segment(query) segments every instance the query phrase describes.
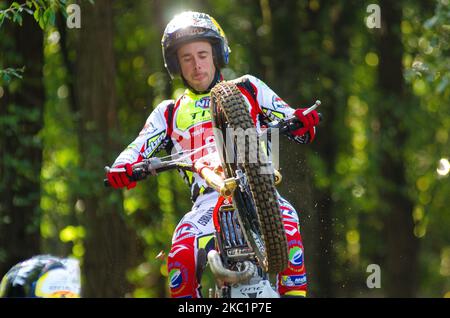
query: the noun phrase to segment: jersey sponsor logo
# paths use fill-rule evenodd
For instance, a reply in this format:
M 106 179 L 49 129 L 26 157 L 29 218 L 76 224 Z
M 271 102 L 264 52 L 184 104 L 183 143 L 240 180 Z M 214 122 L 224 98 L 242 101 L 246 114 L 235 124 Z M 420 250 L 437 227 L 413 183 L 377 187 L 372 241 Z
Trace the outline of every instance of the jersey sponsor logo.
M 168 255 L 168 257 L 172 258 L 181 251 L 183 250 L 187 250 L 189 248 L 183 245 L 177 245 L 175 246 L 174 246 Z
M 189 282 L 189 274 L 187 269 L 180 261 L 176 261 L 168 264 L 169 275 L 169 288 L 170 286 L 172 296 L 180 296 L 186 288 Z
M 153 134 L 157 129 L 158 128 L 154 127 L 153 123 L 149 123 L 147 122 L 144 126 L 139 134 L 139 135 L 148 134 Z
M 207 110 L 202 110 L 204 111 L 200 111 L 191 113 L 191 114 L 192 119 L 195 123 L 197 118 L 203 119 L 207 113 Z
M 195 107 L 198 107 L 202 109 L 209 109 L 210 101 L 210 96 L 206 96 L 200 99 L 195 102 Z
M 302 275 L 282 276 L 281 279 L 281 285 L 288 287 L 299 286 L 303 286 L 307 284 L 306 274 L 304 274 Z
M 274 116 L 280 119 L 286 118 L 285 117 L 285 116 L 282 112 L 278 112 L 267 108 L 262 105 L 261 104 L 261 108 L 264 113 L 270 118 Z
M 303 265 L 303 249 L 297 246 L 290 249 L 289 254 L 289 261 L 293 266 L 298 267 Z
M 281 202 L 280 204 L 280 208 L 282 211 L 283 222 L 293 222 L 297 223 L 299 222 L 297 213 L 295 211 L 292 207 L 292 209 L 286 206 L 283 206 Z
M 169 274 L 170 284 L 170 288 L 172 289 L 176 289 L 180 287 L 183 282 L 183 279 L 182 274 L 180 269 L 176 268 L 174 269 L 172 269 Z
M 284 100 L 279 97 L 275 95 L 272 98 L 272 105 L 274 108 L 275 109 L 283 108 L 288 106 Z
M 178 227 L 175 232 L 175 242 L 178 241 L 183 240 L 187 238 L 194 237 L 199 235 L 202 233 L 198 228 L 197 226 L 190 222 L 185 222 Z
M 161 132 L 147 139 L 146 144 L 146 148 L 142 155 L 144 156 L 142 157 L 148 158 L 152 156 L 152 155 L 158 148 L 161 144 L 164 138 L 164 132 Z
M 202 217 L 201 216 L 197 222 L 198 223 L 204 226 L 205 226 L 211 221 L 214 208 L 210 208 Z
M 286 233 L 290 236 L 291 236 L 295 235 L 298 231 L 298 229 L 296 225 L 288 224 L 285 223 L 284 225 Z

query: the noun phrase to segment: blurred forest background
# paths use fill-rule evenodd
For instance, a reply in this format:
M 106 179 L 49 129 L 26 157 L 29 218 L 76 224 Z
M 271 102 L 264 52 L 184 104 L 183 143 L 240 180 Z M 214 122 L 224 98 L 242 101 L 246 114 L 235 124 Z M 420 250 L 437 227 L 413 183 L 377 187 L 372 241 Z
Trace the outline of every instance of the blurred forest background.
M 68 28 L 64 15 L 66 6 L 73 2 L 62 0 L 0 1 L 0 277 L 16 263 L 37 254 L 47 253 L 80 259 L 83 272 L 83 295 L 89 297 L 168 297 L 166 262 L 155 258 L 160 251 L 169 251 L 172 232 L 179 220 L 191 207 L 188 189 L 176 172 L 165 173 L 140 184 L 131 191 L 115 191 L 103 187 L 104 169 L 137 135 L 151 111 L 162 100 L 178 96 L 183 90 L 179 79 L 171 82 L 163 66 L 160 41 L 166 24 L 177 13 L 187 10 L 207 12 L 217 19 L 225 31 L 232 51 L 229 67 L 222 71 L 227 80 L 248 73 L 262 79 L 293 107 L 306 107 L 320 98 L 325 119 L 313 144 L 305 146 L 283 141 L 280 148 L 281 165 L 284 178 L 280 191 L 301 213 L 301 224 L 311 297 L 450 297 L 450 185 L 449 181 L 450 75 L 450 0 L 352 0 L 185 0 L 81 1 L 81 28 Z M 381 288 L 369 289 L 366 284 L 368 264 L 378 264 L 381 269 Z M 371 3 L 381 7 L 381 28 L 369 28 L 365 20 L 373 13 L 366 10 Z

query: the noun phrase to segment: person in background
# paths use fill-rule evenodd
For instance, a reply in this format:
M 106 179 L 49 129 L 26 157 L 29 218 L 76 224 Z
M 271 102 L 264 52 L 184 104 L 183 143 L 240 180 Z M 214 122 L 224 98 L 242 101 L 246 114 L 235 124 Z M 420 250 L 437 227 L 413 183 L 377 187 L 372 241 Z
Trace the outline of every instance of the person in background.
M 50 255 L 38 255 L 21 262 L 12 267 L 3 277 L 0 284 L 0 297 L 9 298 L 25 297 L 30 298 L 80 298 L 81 293 L 80 272 L 79 264 L 78 260 L 71 258 L 61 258 Z

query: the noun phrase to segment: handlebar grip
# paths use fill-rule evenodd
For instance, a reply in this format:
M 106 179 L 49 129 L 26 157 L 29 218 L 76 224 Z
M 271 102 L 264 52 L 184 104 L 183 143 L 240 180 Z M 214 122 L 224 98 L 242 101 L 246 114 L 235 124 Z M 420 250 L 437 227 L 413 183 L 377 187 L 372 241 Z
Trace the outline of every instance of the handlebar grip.
M 132 176 L 128 176 L 128 178 L 131 182 L 138 181 L 139 181 L 145 178 L 147 176 L 138 176 L 133 174 Z M 105 187 L 111 187 L 111 185 L 108 179 L 106 177 L 103 181 Z
M 295 117 L 292 119 L 291 119 L 287 126 L 287 131 L 289 132 L 294 131 L 303 127 L 303 126 L 302 122 Z M 323 117 L 322 113 L 318 113 L 319 120 L 319 124 L 323 119 Z
M 133 182 L 142 180 L 146 178 L 148 174 L 147 173 L 144 169 L 140 168 L 138 168 L 134 170 L 131 176 L 127 176 L 130 181 Z M 103 181 L 105 187 L 111 187 L 111 185 L 108 179 L 106 177 Z M 108 169 L 107 171 L 109 171 Z M 109 167 L 108 168 L 109 170 Z
M 106 177 L 103 181 L 104 186 L 107 187 L 111 187 L 111 185 L 108 179 Z M 104 169 L 107 174 L 109 172 L 111 168 L 109 166 L 105 166 Z

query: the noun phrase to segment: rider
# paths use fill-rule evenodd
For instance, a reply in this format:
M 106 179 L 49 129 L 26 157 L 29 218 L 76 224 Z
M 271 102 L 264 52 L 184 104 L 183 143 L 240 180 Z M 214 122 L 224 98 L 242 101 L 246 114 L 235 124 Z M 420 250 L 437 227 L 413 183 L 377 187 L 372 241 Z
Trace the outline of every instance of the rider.
M 61 258 L 50 255 L 37 255 L 13 266 L 4 276 L 0 284 L 0 297 L 22 297 L 55 298 L 79 298 L 81 289 L 80 280 L 80 272 L 78 260 L 70 258 Z
M 172 78 L 180 75 L 187 90 L 176 100 L 164 100 L 151 113 L 138 137 L 120 154 L 113 164 L 114 168 L 125 168 L 126 172 L 109 172 L 106 177 L 114 188 L 126 187 L 131 190 L 137 183 L 127 179 L 132 173 L 132 166 L 143 159 L 153 157 L 160 149 L 165 149 L 169 152 L 197 149 L 214 141 L 211 118 L 209 110 L 210 91 L 214 85 L 223 80 L 221 69 L 228 63 L 230 51 L 224 32 L 215 19 L 207 14 L 188 11 L 175 16 L 166 27 L 162 40 L 162 50 L 166 68 Z M 214 229 L 212 213 L 218 198 L 218 193 L 207 186 L 204 180 L 194 173 L 181 172 L 185 180 L 190 185 L 193 204 L 192 210 L 183 217 L 176 228 L 172 240 L 172 247 L 168 256 L 168 267 L 170 283 L 170 292 L 172 297 L 201 297 L 200 286 L 196 273 L 197 252 L 199 248 L 211 248 Z M 302 112 L 306 109 L 292 109 L 262 81 L 250 75 L 246 75 L 234 81 L 243 95 L 256 128 L 260 129 L 262 124 L 281 118 L 295 116 L 302 122 L 304 127 L 293 132 L 294 140 L 300 143 L 311 143 L 315 136 L 315 127 L 319 121 L 318 114 L 315 110 L 304 116 Z M 289 258 L 288 267 L 278 275 L 277 282 L 278 292 L 283 296 L 306 296 L 307 283 L 303 255 L 303 246 L 299 228 L 299 221 L 297 213 L 290 203 L 279 196 L 279 201 L 289 248 Z M 205 155 L 208 151 L 199 151 L 193 160 Z

